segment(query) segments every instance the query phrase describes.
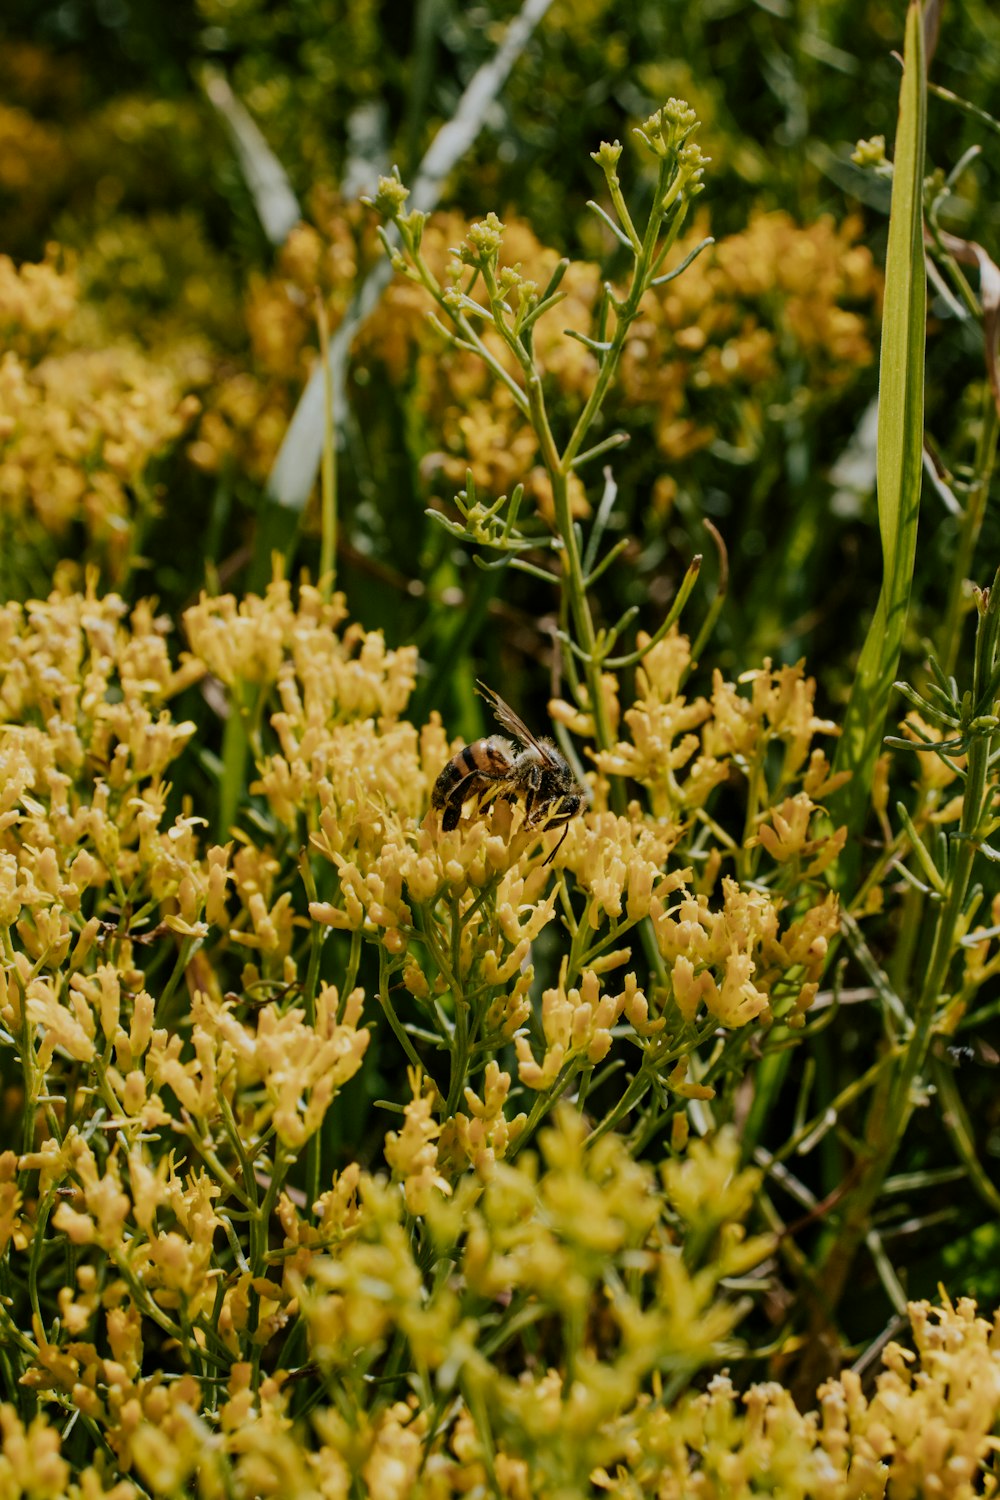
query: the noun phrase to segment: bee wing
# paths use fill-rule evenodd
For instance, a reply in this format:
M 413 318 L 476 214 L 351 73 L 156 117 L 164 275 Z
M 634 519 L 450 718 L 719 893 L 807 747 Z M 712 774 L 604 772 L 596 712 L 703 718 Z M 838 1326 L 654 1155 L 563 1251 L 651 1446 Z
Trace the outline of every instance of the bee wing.
M 480 680 L 477 680 L 477 689 L 491 707 L 498 722 L 524 746 L 533 748 L 547 765 L 555 764 L 551 750 L 536 738 L 518 716 L 500 696 Z

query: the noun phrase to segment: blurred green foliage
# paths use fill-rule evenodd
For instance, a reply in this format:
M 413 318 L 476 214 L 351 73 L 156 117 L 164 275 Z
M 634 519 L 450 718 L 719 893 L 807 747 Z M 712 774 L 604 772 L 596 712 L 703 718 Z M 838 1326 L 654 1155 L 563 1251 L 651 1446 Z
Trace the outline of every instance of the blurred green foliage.
M 411 7 L 350 3 L 260 5 L 256 0 L 206 0 L 174 7 L 74 0 L 42 10 L 13 0 L 0 70 L 0 200 L 5 252 L 37 258 L 51 236 L 79 251 L 83 294 L 100 308 L 109 328 L 173 359 L 178 344 L 196 342 L 213 364 L 186 371 L 193 390 L 235 368 L 267 380 L 246 314 L 254 279 L 277 273 L 225 136 L 197 81 L 206 62 L 221 67 L 266 136 L 314 223 L 317 192 L 372 186 L 374 171 L 396 160 L 406 174 L 454 108 L 464 84 L 493 49 L 517 6 L 425 0 Z M 881 258 L 887 194 L 848 161 L 854 137 L 894 131 L 900 8 L 887 0 L 687 4 L 556 0 L 527 46 L 483 133 L 447 186 L 447 198 L 472 219 L 492 209 L 529 221 L 541 242 L 615 272 L 614 244 L 585 204 L 599 190 L 586 153 L 674 93 L 691 99 L 713 169 L 705 214 L 717 239 L 742 232 L 755 211 L 783 208 L 802 226 L 864 204 L 867 242 Z M 733 581 L 720 635 L 734 665 L 765 650 L 792 661 L 805 652 L 834 698 L 844 692 L 843 639 L 861 640 L 856 615 L 875 591 L 879 564 L 871 540 L 871 445 L 856 441 L 875 386 L 871 362 L 820 402 L 808 399 L 814 370 L 779 323 L 780 383 L 734 393 L 710 440 L 681 461 L 638 442 L 617 468 L 621 514 L 641 538 L 626 602 L 653 606 L 671 593 L 692 552 L 706 550 L 701 517 L 713 519 L 728 545 Z M 425 457 L 439 435 L 412 421 L 412 380 L 356 388 L 354 436 L 343 463 L 344 575 L 367 618 L 405 636 L 436 633 L 435 602 L 459 589 L 479 614 L 483 581 L 421 519 L 429 497 L 448 503 L 447 486 L 429 482 Z M 932 340 L 930 425 L 945 465 L 959 472 L 977 432 L 979 350 L 973 336 Z M 1000 71 L 1000 20 L 985 2 L 946 8 L 935 79 L 987 109 Z M 278 421 L 272 393 L 239 415 L 248 426 L 264 421 L 265 436 L 225 472 L 226 514 L 217 562 L 241 553 Z M 989 244 L 999 210 L 988 152 L 963 173 L 948 204 L 946 227 Z M 941 104 L 931 114 L 930 153 L 947 171 L 984 132 L 957 110 Z M 181 460 L 169 474 L 172 513 L 194 517 L 221 503 L 209 480 Z M 547 609 L 534 590 L 513 593 L 515 647 L 540 649 L 530 623 Z M 928 560 L 953 545 L 953 518 L 930 507 Z M 180 584 L 170 559 L 150 556 L 154 585 L 169 597 Z M 935 568 L 916 592 L 939 609 Z M 855 441 L 847 483 L 829 472 Z M 657 505 L 666 478 L 677 491 L 670 506 Z M 295 397 L 294 380 L 277 405 L 285 415 Z M 764 327 L 777 311 L 752 309 Z

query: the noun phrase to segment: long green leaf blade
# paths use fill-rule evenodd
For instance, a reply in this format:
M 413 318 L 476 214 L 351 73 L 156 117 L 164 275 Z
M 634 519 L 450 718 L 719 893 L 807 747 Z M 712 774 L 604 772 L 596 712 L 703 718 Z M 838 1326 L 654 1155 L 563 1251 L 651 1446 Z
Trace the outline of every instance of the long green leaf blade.
M 268 144 L 250 114 L 236 96 L 223 74 L 211 67 L 202 72 L 201 82 L 207 97 L 220 116 L 230 137 L 239 164 L 265 234 L 273 246 L 281 246 L 294 226 L 302 219 L 302 212 L 283 166 Z
M 883 555 L 883 580 L 877 606 L 861 653 L 835 764 L 837 771 L 851 771 L 851 780 L 831 801 L 830 814 L 858 835 L 865 818 L 891 690 L 901 653 L 913 573 L 922 473 L 926 302 L 922 202 L 926 123 L 926 84 L 922 19 L 919 0 L 911 0 L 907 14 L 904 61 L 895 152 L 886 269 L 886 285 L 880 357 L 877 470 L 878 513 Z M 857 845 L 850 843 L 840 866 L 842 881 L 858 866 Z

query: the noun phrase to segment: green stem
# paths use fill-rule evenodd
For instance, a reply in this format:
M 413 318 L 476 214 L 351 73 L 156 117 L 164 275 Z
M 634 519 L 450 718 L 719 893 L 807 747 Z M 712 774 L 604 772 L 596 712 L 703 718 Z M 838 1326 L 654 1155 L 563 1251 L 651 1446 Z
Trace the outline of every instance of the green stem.
M 528 416 L 527 402 L 524 392 L 513 377 L 474 330 L 466 315 L 449 307 L 445 300 L 441 286 L 417 249 L 413 248 L 412 241 L 408 247 L 412 263 L 418 274 L 418 278 L 440 308 L 443 314 L 459 329 L 463 341 L 481 358 L 514 398 L 516 404 L 523 415 Z M 407 238 L 403 227 L 397 220 L 397 226 L 405 242 Z M 435 319 L 435 325 L 442 329 L 441 324 Z
M 672 164 L 661 160 L 653 206 L 648 219 L 640 251 L 637 255 L 629 290 L 623 303 L 616 307 L 616 326 L 590 395 L 579 417 L 563 454 L 564 472 L 568 474 L 592 424 L 602 405 L 621 356 L 629 328 L 637 313 L 641 299 L 648 288 L 652 265 L 657 252 L 657 242 L 663 218 L 660 207 L 670 176 Z M 675 240 L 684 218 L 683 206 L 675 216 L 664 244 L 661 248 L 661 256 Z
M 38 1277 L 43 1251 L 45 1247 L 45 1231 L 57 1188 L 53 1186 L 39 1204 L 34 1223 L 28 1272 L 28 1283 L 29 1297 L 36 1322 L 35 1327 L 41 1331 L 44 1327 L 39 1298 Z
M 226 1134 L 240 1163 L 241 1172 L 245 1186 L 242 1193 L 236 1188 L 235 1195 L 251 1214 L 255 1213 L 258 1205 L 258 1197 L 256 1179 L 251 1161 L 247 1153 L 228 1099 L 221 1091 L 218 1096 L 221 1117 Z
M 647 1069 L 645 1059 L 643 1064 L 632 1078 L 618 1102 L 600 1122 L 590 1134 L 587 1144 L 591 1145 L 615 1127 L 646 1093 L 651 1085 L 651 1069 Z
M 246 781 L 246 766 L 249 755 L 249 746 L 246 729 L 240 709 L 236 701 L 231 701 L 223 732 L 222 777 L 219 789 L 218 814 L 216 828 L 216 838 L 219 843 L 225 843 L 229 837 Z
M 22 1071 L 24 1096 L 21 1139 L 22 1155 L 30 1152 L 34 1149 L 35 1126 L 38 1098 L 41 1091 L 32 1039 L 32 1028 L 28 1015 L 27 995 L 16 961 L 9 928 L 3 928 L 3 952 L 17 991 L 20 1014 L 20 1034 L 18 1045 Z M 18 1187 L 22 1193 L 26 1192 L 30 1171 L 23 1168 L 18 1175 Z
M 984 388 L 983 399 L 984 405 L 974 464 L 975 481 L 969 493 L 961 524 L 950 584 L 947 609 L 941 631 L 939 658 L 944 672 L 949 675 L 954 671 L 961 639 L 963 589 L 971 571 L 976 545 L 980 534 L 996 459 L 999 422 L 992 390 L 987 382 Z
M 450 1055 L 451 1060 L 449 1090 L 445 1113 L 450 1119 L 457 1110 L 467 1078 L 471 1034 L 470 1021 L 470 1001 L 459 983 L 461 972 L 462 940 L 465 922 L 471 919 L 493 893 L 493 885 L 489 882 L 463 919 L 456 900 L 451 903 L 451 945 L 452 995 L 454 1006 L 455 1022 Z
M 347 966 L 341 985 L 338 1007 L 337 1024 L 342 1024 L 347 1001 L 356 986 L 362 948 L 362 935 L 360 929 L 354 929 L 351 934 L 350 946 Z
M 410 1063 L 422 1073 L 426 1071 L 414 1047 L 393 1006 L 390 994 L 387 956 L 384 949 L 379 947 L 379 1000 L 388 1022 Z
M 319 982 L 319 967 L 325 931 L 319 924 L 313 923 L 310 933 L 309 956 L 304 991 L 304 1000 L 306 1023 L 311 1027 L 315 1027 L 316 999 Z M 318 1199 L 321 1165 L 322 1130 L 316 1130 L 306 1143 L 306 1189 L 310 1206 Z M 316 899 L 315 888 L 308 865 L 308 859 L 302 861 L 304 881 L 310 901 Z M 346 992 L 340 996 L 339 1010 L 346 1002 Z
M 542 1121 L 565 1091 L 572 1079 L 578 1071 L 580 1063 L 579 1057 L 574 1057 L 564 1064 L 555 1081 L 548 1090 L 537 1096 L 524 1129 L 508 1152 L 508 1161 L 512 1161 L 521 1150 L 530 1142 Z
M 614 742 L 602 689 L 602 655 L 598 650 L 577 535 L 573 522 L 569 492 L 569 476 L 593 422 L 600 411 L 619 362 L 629 330 L 648 286 L 663 218 L 661 207 L 670 176 L 670 164 L 661 162 L 654 201 L 625 301 L 615 307 L 616 319 L 614 332 L 585 406 L 561 455 L 556 449 L 547 420 L 538 372 L 533 370 L 527 388 L 532 421 L 541 443 L 543 461 L 550 477 L 558 532 L 562 543 L 563 577 L 578 644 L 584 657 L 584 669 L 597 746 L 608 751 Z M 620 815 L 626 807 L 626 790 L 618 777 L 612 781 L 611 804 Z M 683 205 L 674 216 L 660 258 L 676 238 L 684 218 Z
M 253 1279 L 258 1279 L 266 1276 L 266 1258 L 270 1222 L 278 1196 L 287 1174 L 287 1166 L 282 1145 L 278 1140 L 275 1149 L 270 1180 L 263 1200 L 257 1212 L 251 1215 L 249 1222 L 250 1240 L 250 1266 Z M 248 1330 L 253 1337 L 259 1328 L 260 1296 L 251 1284 L 248 1311 Z M 251 1351 L 252 1385 L 256 1391 L 260 1380 L 260 1362 L 263 1351 L 259 1342 L 254 1337 Z
M 237 1182 L 222 1164 L 213 1148 L 200 1137 L 195 1122 L 191 1121 L 184 1132 L 193 1147 L 222 1187 L 246 1209 L 251 1210 L 251 1202 L 246 1192 L 242 1190 Z
M 186 936 L 181 941 L 173 970 L 157 1001 L 157 1026 L 166 1027 L 170 1025 L 170 1003 L 193 955 L 201 945 L 200 941 Z
M 336 430 L 335 422 L 333 382 L 329 354 L 329 329 L 327 313 L 321 294 L 317 291 L 316 302 L 324 391 L 324 439 L 321 460 L 321 540 L 319 566 L 319 582 L 324 598 L 329 599 L 335 587 L 336 577 L 337 515 Z

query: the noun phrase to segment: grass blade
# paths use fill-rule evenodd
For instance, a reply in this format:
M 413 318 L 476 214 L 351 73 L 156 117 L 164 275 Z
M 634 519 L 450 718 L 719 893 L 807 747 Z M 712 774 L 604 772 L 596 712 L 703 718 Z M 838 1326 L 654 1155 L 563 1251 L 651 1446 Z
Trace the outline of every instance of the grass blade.
M 922 205 L 926 120 L 926 86 L 921 8 L 917 0 L 910 0 L 906 24 L 905 57 L 896 142 L 886 268 L 886 286 L 880 358 L 877 467 L 878 510 L 883 556 L 883 579 L 877 606 L 862 650 L 835 762 L 835 770 L 852 772 L 851 780 L 830 802 L 831 815 L 858 835 L 864 822 L 891 689 L 896 676 L 907 615 L 914 562 L 922 474 L 926 295 Z M 840 866 L 841 880 L 847 879 L 858 864 L 857 844 L 850 842 Z
M 261 224 L 270 243 L 276 247 L 283 244 L 290 231 L 302 218 L 299 204 L 282 165 L 271 149 L 249 113 L 234 93 L 224 75 L 211 67 L 203 71 L 201 81 L 206 95 L 225 125 Z

